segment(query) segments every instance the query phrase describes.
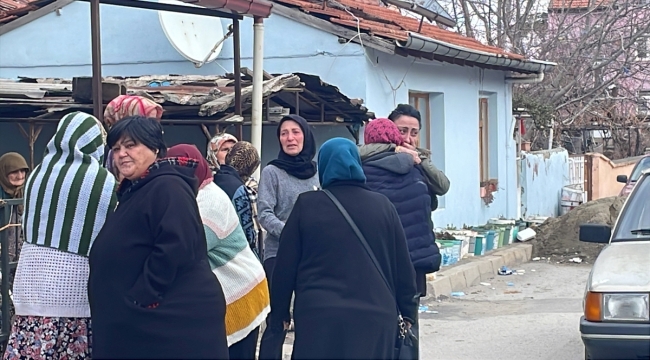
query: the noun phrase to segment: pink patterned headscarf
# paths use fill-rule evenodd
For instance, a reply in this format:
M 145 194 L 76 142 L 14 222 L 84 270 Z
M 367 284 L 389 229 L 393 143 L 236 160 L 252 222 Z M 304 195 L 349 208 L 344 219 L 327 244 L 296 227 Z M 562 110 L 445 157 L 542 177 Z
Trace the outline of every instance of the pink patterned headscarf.
M 110 127 L 123 118 L 136 115 L 154 118 L 160 120 L 162 116 L 163 112 L 162 106 L 152 100 L 141 96 L 129 95 L 120 95 L 114 99 L 108 104 L 104 113 L 104 122 Z
M 365 127 L 364 134 L 364 141 L 366 144 L 379 143 L 383 143 L 399 145 L 403 145 L 403 139 L 398 128 L 391 120 L 384 118 L 381 118 L 370 121 L 369 124 Z
M 120 95 L 111 101 L 107 106 L 104 113 L 104 121 L 109 128 L 113 126 L 117 122 L 129 116 L 141 116 L 154 118 L 160 121 L 163 113 L 163 107 L 152 100 L 141 96 L 129 95 Z M 113 155 L 112 150 L 109 150 L 106 159 L 106 168 L 119 179 L 119 172 L 113 161 Z

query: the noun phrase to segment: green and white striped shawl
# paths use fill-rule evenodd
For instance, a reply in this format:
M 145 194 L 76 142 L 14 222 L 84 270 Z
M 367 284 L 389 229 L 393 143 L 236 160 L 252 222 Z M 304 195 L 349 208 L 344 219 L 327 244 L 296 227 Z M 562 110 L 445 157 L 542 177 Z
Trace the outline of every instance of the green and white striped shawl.
M 47 145 L 42 163 L 36 167 L 27 180 L 25 190 L 25 207 L 23 224 L 26 242 L 88 257 L 92 244 L 102 227 L 109 213 L 116 208 L 116 180 L 110 172 L 101 166 L 105 144 L 105 134 L 98 120 L 89 114 L 78 112 L 67 115 L 59 122 L 56 133 Z

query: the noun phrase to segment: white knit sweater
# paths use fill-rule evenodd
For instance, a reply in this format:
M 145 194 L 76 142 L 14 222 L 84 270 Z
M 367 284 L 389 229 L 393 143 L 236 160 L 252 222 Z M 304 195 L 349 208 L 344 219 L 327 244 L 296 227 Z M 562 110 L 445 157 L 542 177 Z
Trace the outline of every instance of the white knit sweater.
M 53 248 L 24 243 L 20 256 L 14 281 L 13 298 L 16 314 L 26 316 L 90 318 L 90 309 L 87 294 L 87 283 L 89 275 L 89 267 L 88 258 L 78 255 L 61 251 Z

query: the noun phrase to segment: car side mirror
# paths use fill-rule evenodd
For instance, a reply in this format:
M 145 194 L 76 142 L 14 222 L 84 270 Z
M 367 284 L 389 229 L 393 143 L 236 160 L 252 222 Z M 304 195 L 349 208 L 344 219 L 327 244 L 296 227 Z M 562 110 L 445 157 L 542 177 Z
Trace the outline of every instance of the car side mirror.
M 609 243 L 611 235 L 611 228 L 609 225 L 597 224 L 584 224 L 580 225 L 579 232 L 579 240 L 583 242 L 596 243 L 606 244 Z
M 622 183 L 626 183 L 628 182 L 628 178 L 627 175 L 618 175 L 617 178 L 617 182 Z

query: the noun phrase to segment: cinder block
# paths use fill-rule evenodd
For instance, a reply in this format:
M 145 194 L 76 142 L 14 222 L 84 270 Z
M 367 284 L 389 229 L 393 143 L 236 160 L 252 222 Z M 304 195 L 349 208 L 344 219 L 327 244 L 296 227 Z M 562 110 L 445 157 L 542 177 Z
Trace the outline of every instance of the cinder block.
M 435 280 L 427 282 L 428 290 L 428 295 L 432 295 L 436 299 L 441 296 L 445 296 L 450 297 L 452 290 L 452 288 L 449 276 L 442 276 L 438 275 Z
M 521 246 L 525 249 L 526 255 L 526 262 L 531 261 L 532 259 L 533 244 L 522 244 Z
M 513 249 L 514 251 L 517 264 L 521 264 L 527 262 L 526 257 L 526 252 L 525 248 L 519 247 Z
M 467 264 L 467 266 L 463 268 L 463 272 L 465 277 L 467 287 L 468 287 L 479 284 L 481 278 L 478 263 L 474 262 L 474 263 Z
M 449 278 L 452 290 L 453 291 L 462 291 L 466 289 L 467 285 L 463 271 L 458 267 L 454 267 L 456 268 L 449 269 L 448 272 L 445 272 L 445 276 Z
M 492 265 L 493 273 L 496 274 L 499 269 L 506 264 L 503 258 L 499 256 L 490 256 L 489 259 L 489 261 Z
M 516 263 L 516 259 L 514 251 L 512 249 L 508 249 L 494 254 L 494 256 L 498 256 L 502 258 L 505 265 L 509 267 L 515 265 Z
M 486 258 L 477 263 L 480 275 L 481 282 L 482 281 L 492 278 L 494 276 L 495 272 L 495 271 L 492 264 L 489 259 Z

